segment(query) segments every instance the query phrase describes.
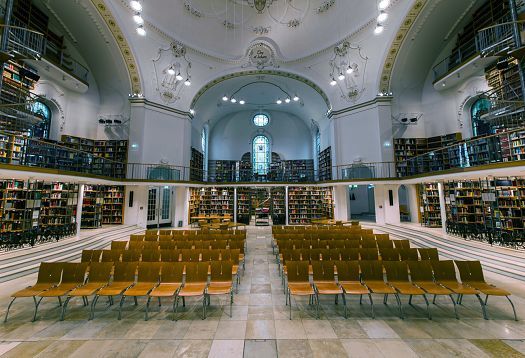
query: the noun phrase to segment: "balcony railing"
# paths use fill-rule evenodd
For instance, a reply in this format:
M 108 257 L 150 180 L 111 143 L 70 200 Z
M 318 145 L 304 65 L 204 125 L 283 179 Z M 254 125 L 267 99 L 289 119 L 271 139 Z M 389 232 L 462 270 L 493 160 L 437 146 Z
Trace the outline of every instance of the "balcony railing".
M 15 19 L 12 18 L 11 25 L 0 25 L 1 31 L 8 31 L 8 35 L 7 52 L 14 57 L 18 59 L 38 59 L 43 55 L 45 43 L 44 35 L 40 32 L 32 30 L 26 28 Z
M 516 48 L 516 42 L 514 36 L 514 27 L 516 23 L 511 21 L 510 15 L 503 19 L 497 24 L 485 28 L 479 31 L 476 37 L 476 45 L 482 57 L 505 55 L 510 51 Z M 522 22 L 517 24 L 522 28 Z

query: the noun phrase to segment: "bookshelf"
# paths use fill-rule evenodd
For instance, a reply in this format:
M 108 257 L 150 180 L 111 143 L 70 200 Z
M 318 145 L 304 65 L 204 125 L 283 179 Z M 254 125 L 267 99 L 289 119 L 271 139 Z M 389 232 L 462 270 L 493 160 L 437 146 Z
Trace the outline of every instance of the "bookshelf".
M 230 187 L 222 187 L 218 188 L 214 187 L 204 187 L 200 188 L 190 188 L 190 201 L 189 206 L 190 222 L 192 217 L 198 216 L 215 215 L 223 216 L 226 215 L 230 215 L 233 219 L 234 201 L 234 189 Z
M 252 200 L 252 196 L 253 192 L 251 188 L 239 187 L 237 189 L 237 222 L 249 225 L 251 217 Z
M 119 225 L 123 224 L 124 204 L 124 195 L 125 191 L 124 186 L 103 186 L 102 191 L 103 195 L 102 214 L 102 224 L 107 225 Z
M 76 216 L 78 196 L 78 184 L 58 182 L 42 183 L 42 201 L 39 224 L 42 228 L 73 225 L 76 224 Z
M 102 224 L 102 216 L 103 194 L 102 187 L 97 185 L 84 185 L 84 196 L 82 206 L 82 213 L 81 228 L 99 228 Z
M 25 139 L 23 137 L 12 134 L 2 133 L 4 134 L 0 134 L 0 163 L 9 164 L 20 165 L 22 161 L 23 157 L 23 151 L 25 143 Z
M 283 169 L 283 181 L 288 182 L 310 182 L 314 180 L 314 163 L 313 159 L 308 159 L 304 160 L 290 160 L 282 161 Z
M 192 147 L 191 148 L 190 171 L 190 181 L 195 181 L 202 182 L 204 178 L 204 157 L 203 153 Z
M 332 179 L 332 166 L 331 151 L 331 147 L 327 147 L 327 148 L 319 153 L 318 163 L 319 171 L 319 180 L 322 181 L 327 181 Z
M 441 227 L 441 217 L 438 187 L 438 183 L 423 183 L 418 187 L 419 195 L 420 217 L 420 223 L 425 226 L 430 227 Z
M 289 221 L 289 225 L 305 225 L 310 224 L 313 219 L 329 219 L 333 218 L 333 205 L 332 188 L 330 187 L 323 188 L 317 187 L 289 187 L 288 192 L 288 199 Z
M 483 190 L 481 181 L 477 180 L 478 181 L 449 181 L 444 184 L 445 200 L 445 204 L 447 215 L 447 220 L 455 222 L 470 224 L 484 224 L 484 206 L 482 200 L 482 194 Z
M 271 212 L 273 225 L 284 225 L 286 222 L 286 214 L 285 191 L 285 187 L 272 187 L 270 190 L 271 194 L 272 202 Z
M 236 182 L 238 174 L 238 162 L 231 160 L 210 160 L 208 163 L 209 180 L 213 182 Z
M 5 180 L 0 182 L 1 190 L 0 197 L 2 201 L 0 205 L 1 216 L 0 225 L 0 232 L 13 233 L 17 233 L 29 230 L 34 227 L 38 227 L 38 220 L 40 211 L 42 191 L 39 182 L 32 182 L 20 180 Z

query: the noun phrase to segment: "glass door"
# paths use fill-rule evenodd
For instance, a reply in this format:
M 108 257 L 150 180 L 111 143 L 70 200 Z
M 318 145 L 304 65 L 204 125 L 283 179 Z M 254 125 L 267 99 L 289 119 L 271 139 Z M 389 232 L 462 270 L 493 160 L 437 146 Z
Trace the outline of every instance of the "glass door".
M 170 187 L 167 186 L 163 187 L 150 187 L 148 195 L 147 226 L 151 228 L 171 225 L 172 212 L 172 208 L 171 204 L 172 200 L 172 191 Z

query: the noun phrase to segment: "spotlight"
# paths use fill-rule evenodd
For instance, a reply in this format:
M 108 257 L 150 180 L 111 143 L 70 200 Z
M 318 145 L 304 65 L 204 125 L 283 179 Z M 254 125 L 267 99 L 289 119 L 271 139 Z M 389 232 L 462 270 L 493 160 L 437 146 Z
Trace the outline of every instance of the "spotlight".
M 139 35 L 141 36 L 145 36 L 146 34 L 146 30 L 145 30 L 143 25 L 139 25 L 136 30 Z
M 116 124 L 122 124 L 122 121 L 120 120 L 115 119 L 114 121 L 113 119 L 113 123 Z
M 384 26 L 381 24 L 377 24 L 375 30 L 374 28 L 374 33 L 377 35 L 381 34 L 384 30 Z
M 290 103 L 291 101 L 291 100 L 289 97 L 285 99 L 285 101 L 286 103 Z
M 418 118 L 416 117 L 412 117 L 411 119 L 410 117 L 410 122 L 413 123 L 414 123 L 418 122 Z
M 195 110 L 194 109 L 190 109 L 190 114 L 193 115 L 195 114 Z
M 184 83 L 185 86 L 190 86 L 191 84 L 191 82 L 189 78 L 188 77 Z
M 182 81 L 183 79 L 183 77 L 180 73 L 179 71 L 176 76 L 176 80 L 178 81 Z
M 105 120 L 103 119 L 99 119 L 99 124 L 105 124 Z
M 332 77 L 330 84 L 331 86 L 335 86 L 337 84 L 337 80 L 336 82 L 335 78 Z
M 346 71 L 347 74 L 352 74 L 354 70 L 351 66 L 349 66 Z
M 388 16 L 388 14 L 384 11 L 380 11 L 380 13 L 377 18 L 377 21 L 381 23 L 387 20 Z
M 279 99 L 275 102 L 280 105 L 281 103 L 282 105 L 282 101 L 283 100 Z
M 135 0 L 131 0 L 129 4 L 131 8 L 135 11 L 139 12 L 142 11 L 142 6 L 140 2 L 141 1 Z
M 245 103 L 245 101 L 243 100 L 241 100 L 240 99 L 239 104 L 244 105 Z
M 228 96 L 224 95 L 222 98 L 223 101 L 228 101 L 229 97 L 228 99 Z
M 293 101 L 297 102 L 297 100 L 298 102 L 300 98 L 296 95 L 293 97 Z
M 113 122 L 113 121 L 109 119 L 105 121 L 105 124 L 112 124 Z
M 138 11 L 133 17 L 134 22 L 138 25 L 142 25 L 144 22 L 144 21 L 140 13 Z
M 383 10 L 387 8 L 390 4 L 390 0 L 381 0 L 378 5 L 378 8 L 381 10 Z
M 342 73 L 340 73 L 338 77 L 339 80 L 341 81 L 345 79 L 345 75 Z
M 400 121 L 402 123 L 407 123 L 408 122 L 408 118 L 404 117 L 405 118 L 401 118 Z
M 175 75 L 175 71 L 172 66 L 170 66 L 167 71 L 168 74 L 171 75 Z
M 232 97 L 230 101 L 232 102 L 230 103 L 235 103 L 238 101 L 236 99 Z

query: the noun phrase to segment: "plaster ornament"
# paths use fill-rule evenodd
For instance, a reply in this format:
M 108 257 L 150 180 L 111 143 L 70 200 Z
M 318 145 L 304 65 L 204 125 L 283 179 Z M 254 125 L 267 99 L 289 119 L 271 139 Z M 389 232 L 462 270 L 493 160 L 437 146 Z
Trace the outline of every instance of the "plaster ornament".
M 247 52 L 248 62 L 244 67 L 250 66 L 254 66 L 258 69 L 263 69 L 267 67 L 278 67 L 275 63 L 275 53 L 273 49 L 266 43 L 259 42 L 250 46 Z

